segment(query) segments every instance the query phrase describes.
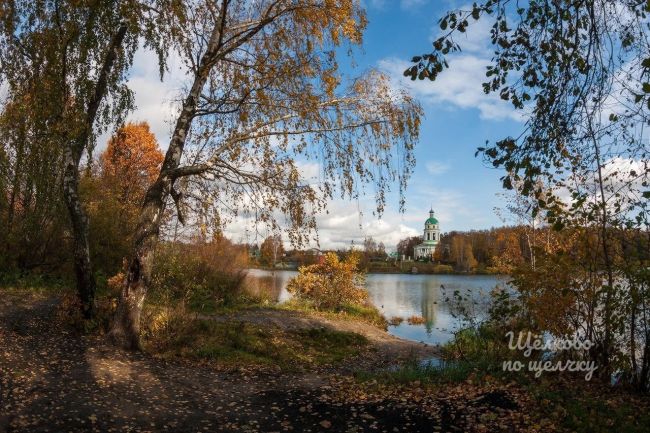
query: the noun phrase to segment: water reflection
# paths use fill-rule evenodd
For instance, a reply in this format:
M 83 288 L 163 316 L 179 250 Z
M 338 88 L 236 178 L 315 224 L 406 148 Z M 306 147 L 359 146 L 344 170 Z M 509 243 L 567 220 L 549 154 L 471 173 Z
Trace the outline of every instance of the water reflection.
M 282 302 L 287 300 L 292 296 L 285 290 L 289 280 L 299 273 L 295 271 L 289 271 L 279 270 L 271 271 L 256 269 L 249 269 L 244 281 L 244 285 L 247 291 L 254 296 L 275 301 Z
M 441 344 L 450 340 L 459 323 L 459 319 L 454 317 L 452 303 L 445 301 L 456 291 L 468 300 L 463 306 L 478 315 L 483 314 L 487 294 L 502 281 L 497 277 L 489 276 L 429 275 L 373 274 L 368 277 L 367 288 L 373 302 L 387 318 L 394 316 L 406 318 L 413 316 L 420 316 L 425 319 L 425 323 L 421 325 L 409 324 L 406 320 L 397 326 L 388 328 L 391 333 L 400 337 L 433 344 Z
M 389 327 L 389 332 L 400 337 L 430 344 L 441 344 L 450 340 L 453 332 L 459 325 L 459 320 L 453 315 L 453 303 L 446 302 L 446 298 L 451 296 L 455 290 L 469 299 L 465 306 L 480 315 L 484 310 L 486 295 L 499 284 L 503 285 L 505 281 L 501 277 L 489 276 L 382 274 L 370 274 L 367 279 L 366 286 L 373 304 L 387 317 L 401 317 L 405 319 L 412 316 L 420 316 L 425 319 L 423 324 L 409 324 L 406 320 L 399 325 Z M 252 269 L 248 274 L 246 283 L 250 292 L 283 302 L 291 297 L 286 290 L 287 281 L 298 273 L 291 271 L 268 271 Z

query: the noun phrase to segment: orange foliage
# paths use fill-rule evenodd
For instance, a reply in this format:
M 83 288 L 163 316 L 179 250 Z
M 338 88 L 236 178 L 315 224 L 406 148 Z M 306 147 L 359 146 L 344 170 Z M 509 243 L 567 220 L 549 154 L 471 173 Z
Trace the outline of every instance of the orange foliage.
M 118 198 L 125 204 L 140 204 L 147 187 L 156 179 L 164 158 L 154 134 L 150 130 L 148 123 L 142 122 L 140 123 L 130 123 L 120 128 L 109 141 L 107 149 L 103 152 L 100 158 L 101 170 L 104 185 L 117 194 Z
M 128 254 L 131 238 L 136 226 L 138 213 L 148 187 L 155 179 L 164 158 L 156 139 L 146 122 L 128 124 L 120 128 L 109 141 L 106 150 L 99 156 L 99 171 L 96 176 L 83 178 L 82 189 L 90 219 L 91 233 L 91 248 L 97 268 L 111 275 L 120 269 L 123 260 Z
M 325 254 L 322 263 L 306 266 L 299 268 L 299 275 L 291 279 L 287 286 L 287 290 L 297 298 L 311 302 L 316 309 L 333 310 L 341 309 L 346 304 L 353 304 L 362 305 L 367 302 L 368 294 L 364 288 L 365 275 L 360 272 L 358 268 L 360 257 L 356 254 L 351 254 L 343 261 L 333 252 Z

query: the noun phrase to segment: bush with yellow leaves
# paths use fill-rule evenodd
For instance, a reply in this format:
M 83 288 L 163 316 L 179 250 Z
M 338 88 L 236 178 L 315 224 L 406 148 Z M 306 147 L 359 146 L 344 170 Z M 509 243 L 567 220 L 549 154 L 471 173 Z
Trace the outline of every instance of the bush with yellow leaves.
M 315 308 L 319 310 L 340 310 L 345 306 L 351 304 L 363 305 L 367 303 L 368 293 L 363 287 L 365 280 L 365 276 L 358 268 L 360 258 L 357 254 L 351 253 L 343 261 L 334 253 L 327 253 L 321 262 L 317 264 L 301 267 L 298 275 L 289 281 L 287 290 L 299 300 L 307 301 Z

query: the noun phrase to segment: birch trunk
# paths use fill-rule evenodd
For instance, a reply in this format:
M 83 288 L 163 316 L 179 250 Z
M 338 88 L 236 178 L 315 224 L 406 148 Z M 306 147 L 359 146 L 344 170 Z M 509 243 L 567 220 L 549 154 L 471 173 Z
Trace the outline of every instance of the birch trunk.
M 116 345 L 129 350 L 138 350 L 140 346 L 140 316 L 151 278 L 154 250 L 159 238 L 161 219 L 165 209 L 165 204 L 172 188 L 174 179 L 170 172 L 179 167 L 186 140 L 201 92 L 213 65 L 218 48 L 220 31 L 216 27 L 212 33 L 208 49 L 202 57 L 201 63 L 195 74 L 194 81 L 189 93 L 183 102 L 183 106 L 177 122 L 158 178 L 146 193 L 134 239 L 133 250 L 124 281 L 119 302 L 108 338 Z
M 82 205 L 78 190 L 79 180 L 79 167 L 83 151 L 87 148 L 101 101 L 106 97 L 109 77 L 113 70 L 115 62 L 122 47 L 127 31 L 127 25 L 123 22 L 118 28 L 110 42 L 91 97 L 86 107 L 86 116 L 83 131 L 73 139 L 68 138 L 64 145 L 64 161 L 63 190 L 64 200 L 69 213 L 73 238 L 73 256 L 77 287 L 77 291 L 82 305 L 82 313 L 86 319 L 91 319 L 94 313 L 96 284 L 92 268 L 90 255 L 88 218 Z
M 88 232 L 88 218 L 82 206 L 78 191 L 79 177 L 78 169 L 80 160 L 80 152 L 75 152 L 71 143 L 67 143 L 64 152 L 65 164 L 63 180 L 63 193 L 71 224 L 73 241 L 73 258 L 77 290 L 81 305 L 84 318 L 89 319 L 93 317 L 96 285 L 91 263 Z

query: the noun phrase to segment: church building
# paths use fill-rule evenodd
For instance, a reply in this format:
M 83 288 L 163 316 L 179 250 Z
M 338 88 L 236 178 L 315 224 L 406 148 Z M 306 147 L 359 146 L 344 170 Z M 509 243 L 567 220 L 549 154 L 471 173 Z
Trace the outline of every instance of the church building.
M 432 259 L 436 247 L 440 239 L 439 221 L 434 217 L 434 211 L 431 209 L 429 213 L 429 218 L 425 221 L 424 225 L 423 242 L 415 247 L 414 250 L 415 259 Z

